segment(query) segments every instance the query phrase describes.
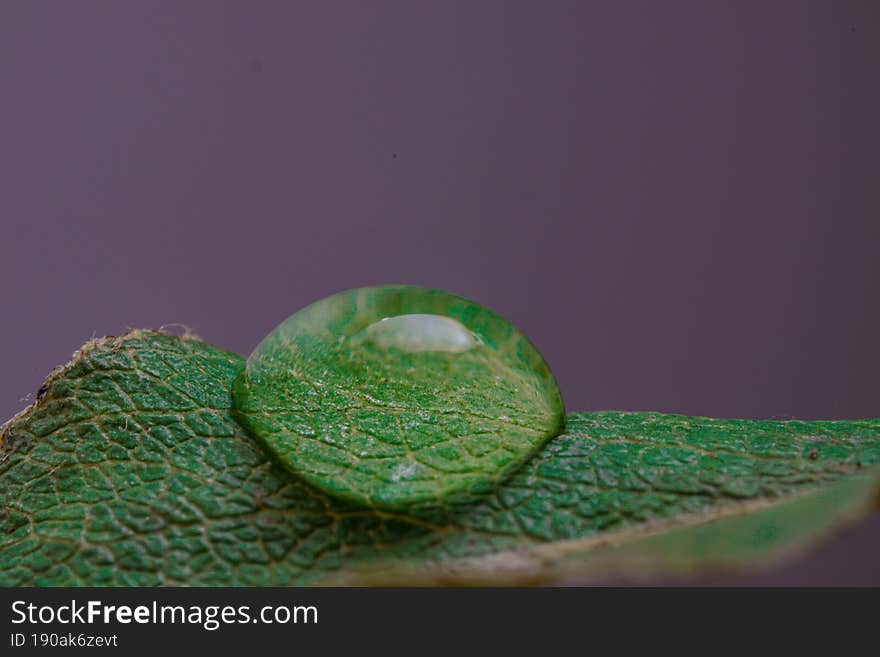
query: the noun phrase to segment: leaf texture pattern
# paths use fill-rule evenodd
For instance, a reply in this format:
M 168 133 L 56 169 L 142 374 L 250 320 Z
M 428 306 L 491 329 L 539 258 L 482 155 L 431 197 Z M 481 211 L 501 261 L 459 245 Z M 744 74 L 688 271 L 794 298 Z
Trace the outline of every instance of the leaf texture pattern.
M 230 390 L 245 360 L 195 339 L 141 330 L 85 344 L 68 365 L 53 372 L 34 404 L 4 425 L 0 438 L 0 585 L 306 585 L 371 580 L 400 582 L 451 577 L 464 580 L 539 581 L 556 576 L 559 563 L 568 571 L 586 570 L 596 547 L 658 527 L 703 523 L 790 502 L 798 496 L 865 471 L 880 460 L 880 421 L 787 421 L 719 420 L 650 413 L 579 413 L 568 415 L 566 433 L 551 440 L 535 457 L 478 501 L 400 513 L 377 510 L 327 497 L 277 465 L 232 418 Z

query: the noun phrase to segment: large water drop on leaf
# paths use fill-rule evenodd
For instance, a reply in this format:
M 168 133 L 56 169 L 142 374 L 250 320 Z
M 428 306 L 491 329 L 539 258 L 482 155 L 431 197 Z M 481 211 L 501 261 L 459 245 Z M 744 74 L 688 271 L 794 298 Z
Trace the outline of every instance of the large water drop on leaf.
M 556 381 L 535 347 L 509 322 L 472 301 L 440 291 L 406 285 L 356 289 L 328 297 L 301 310 L 274 329 L 249 356 L 246 369 L 233 388 L 236 417 L 292 472 L 332 495 L 379 508 L 402 509 L 480 495 L 517 468 L 543 444 L 563 430 L 563 407 Z

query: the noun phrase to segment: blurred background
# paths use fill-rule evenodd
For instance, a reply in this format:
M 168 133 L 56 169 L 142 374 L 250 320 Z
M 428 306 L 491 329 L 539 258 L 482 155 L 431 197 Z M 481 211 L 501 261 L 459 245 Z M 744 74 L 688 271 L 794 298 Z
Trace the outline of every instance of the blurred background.
M 5 0 L 0 6 L 0 352 L 0 420 L 27 404 L 47 373 L 90 337 L 173 323 L 185 323 L 210 343 L 245 354 L 282 319 L 312 301 L 342 289 L 397 281 L 443 288 L 477 300 L 509 318 L 535 342 L 556 373 L 569 410 L 632 409 L 731 417 L 859 418 L 880 415 L 880 87 L 880 6 L 869 1 L 611 1 L 453 2 L 50 2 Z M 767 573 L 711 582 L 765 584 L 880 584 L 880 513 L 809 554 Z

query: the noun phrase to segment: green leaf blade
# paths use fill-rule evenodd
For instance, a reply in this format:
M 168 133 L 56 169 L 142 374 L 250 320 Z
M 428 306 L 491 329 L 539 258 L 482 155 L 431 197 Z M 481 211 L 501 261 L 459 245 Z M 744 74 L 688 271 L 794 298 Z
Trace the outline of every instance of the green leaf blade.
M 567 434 L 553 439 L 533 459 L 475 503 L 455 503 L 417 513 L 377 511 L 328 497 L 276 465 L 231 417 L 230 387 L 244 365 L 243 359 L 195 340 L 140 330 L 129 335 L 88 344 L 69 366 L 53 374 L 40 401 L 2 427 L 0 451 L 0 585 L 297 585 L 341 582 L 486 581 L 497 583 L 550 581 L 600 571 L 612 561 L 602 553 L 610 545 L 633 545 L 644 536 L 750 516 L 758 508 L 767 511 L 838 482 L 854 481 L 880 460 L 880 421 L 820 422 L 730 421 L 646 413 L 569 414 Z M 836 517 L 833 505 L 827 506 L 817 527 L 831 527 Z M 670 560 L 659 559 L 657 569 L 672 568 Z M 721 542 L 732 555 L 737 545 Z

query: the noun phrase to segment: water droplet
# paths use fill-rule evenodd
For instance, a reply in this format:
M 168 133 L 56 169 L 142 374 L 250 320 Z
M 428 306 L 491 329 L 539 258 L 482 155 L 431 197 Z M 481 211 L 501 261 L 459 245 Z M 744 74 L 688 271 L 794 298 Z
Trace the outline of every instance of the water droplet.
M 464 498 L 513 472 L 545 442 L 562 431 L 564 413 L 558 387 L 547 365 L 532 344 L 510 323 L 477 303 L 442 291 L 408 286 L 387 286 L 353 290 L 328 297 L 297 312 L 271 332 L 248 358 L 246 369 L 233 388 L 236 417 L 290 470 L 331 495 L 379 508 L 399 509 L 421 504 Z M 324 440 L 301 430 L 312 426 Z

